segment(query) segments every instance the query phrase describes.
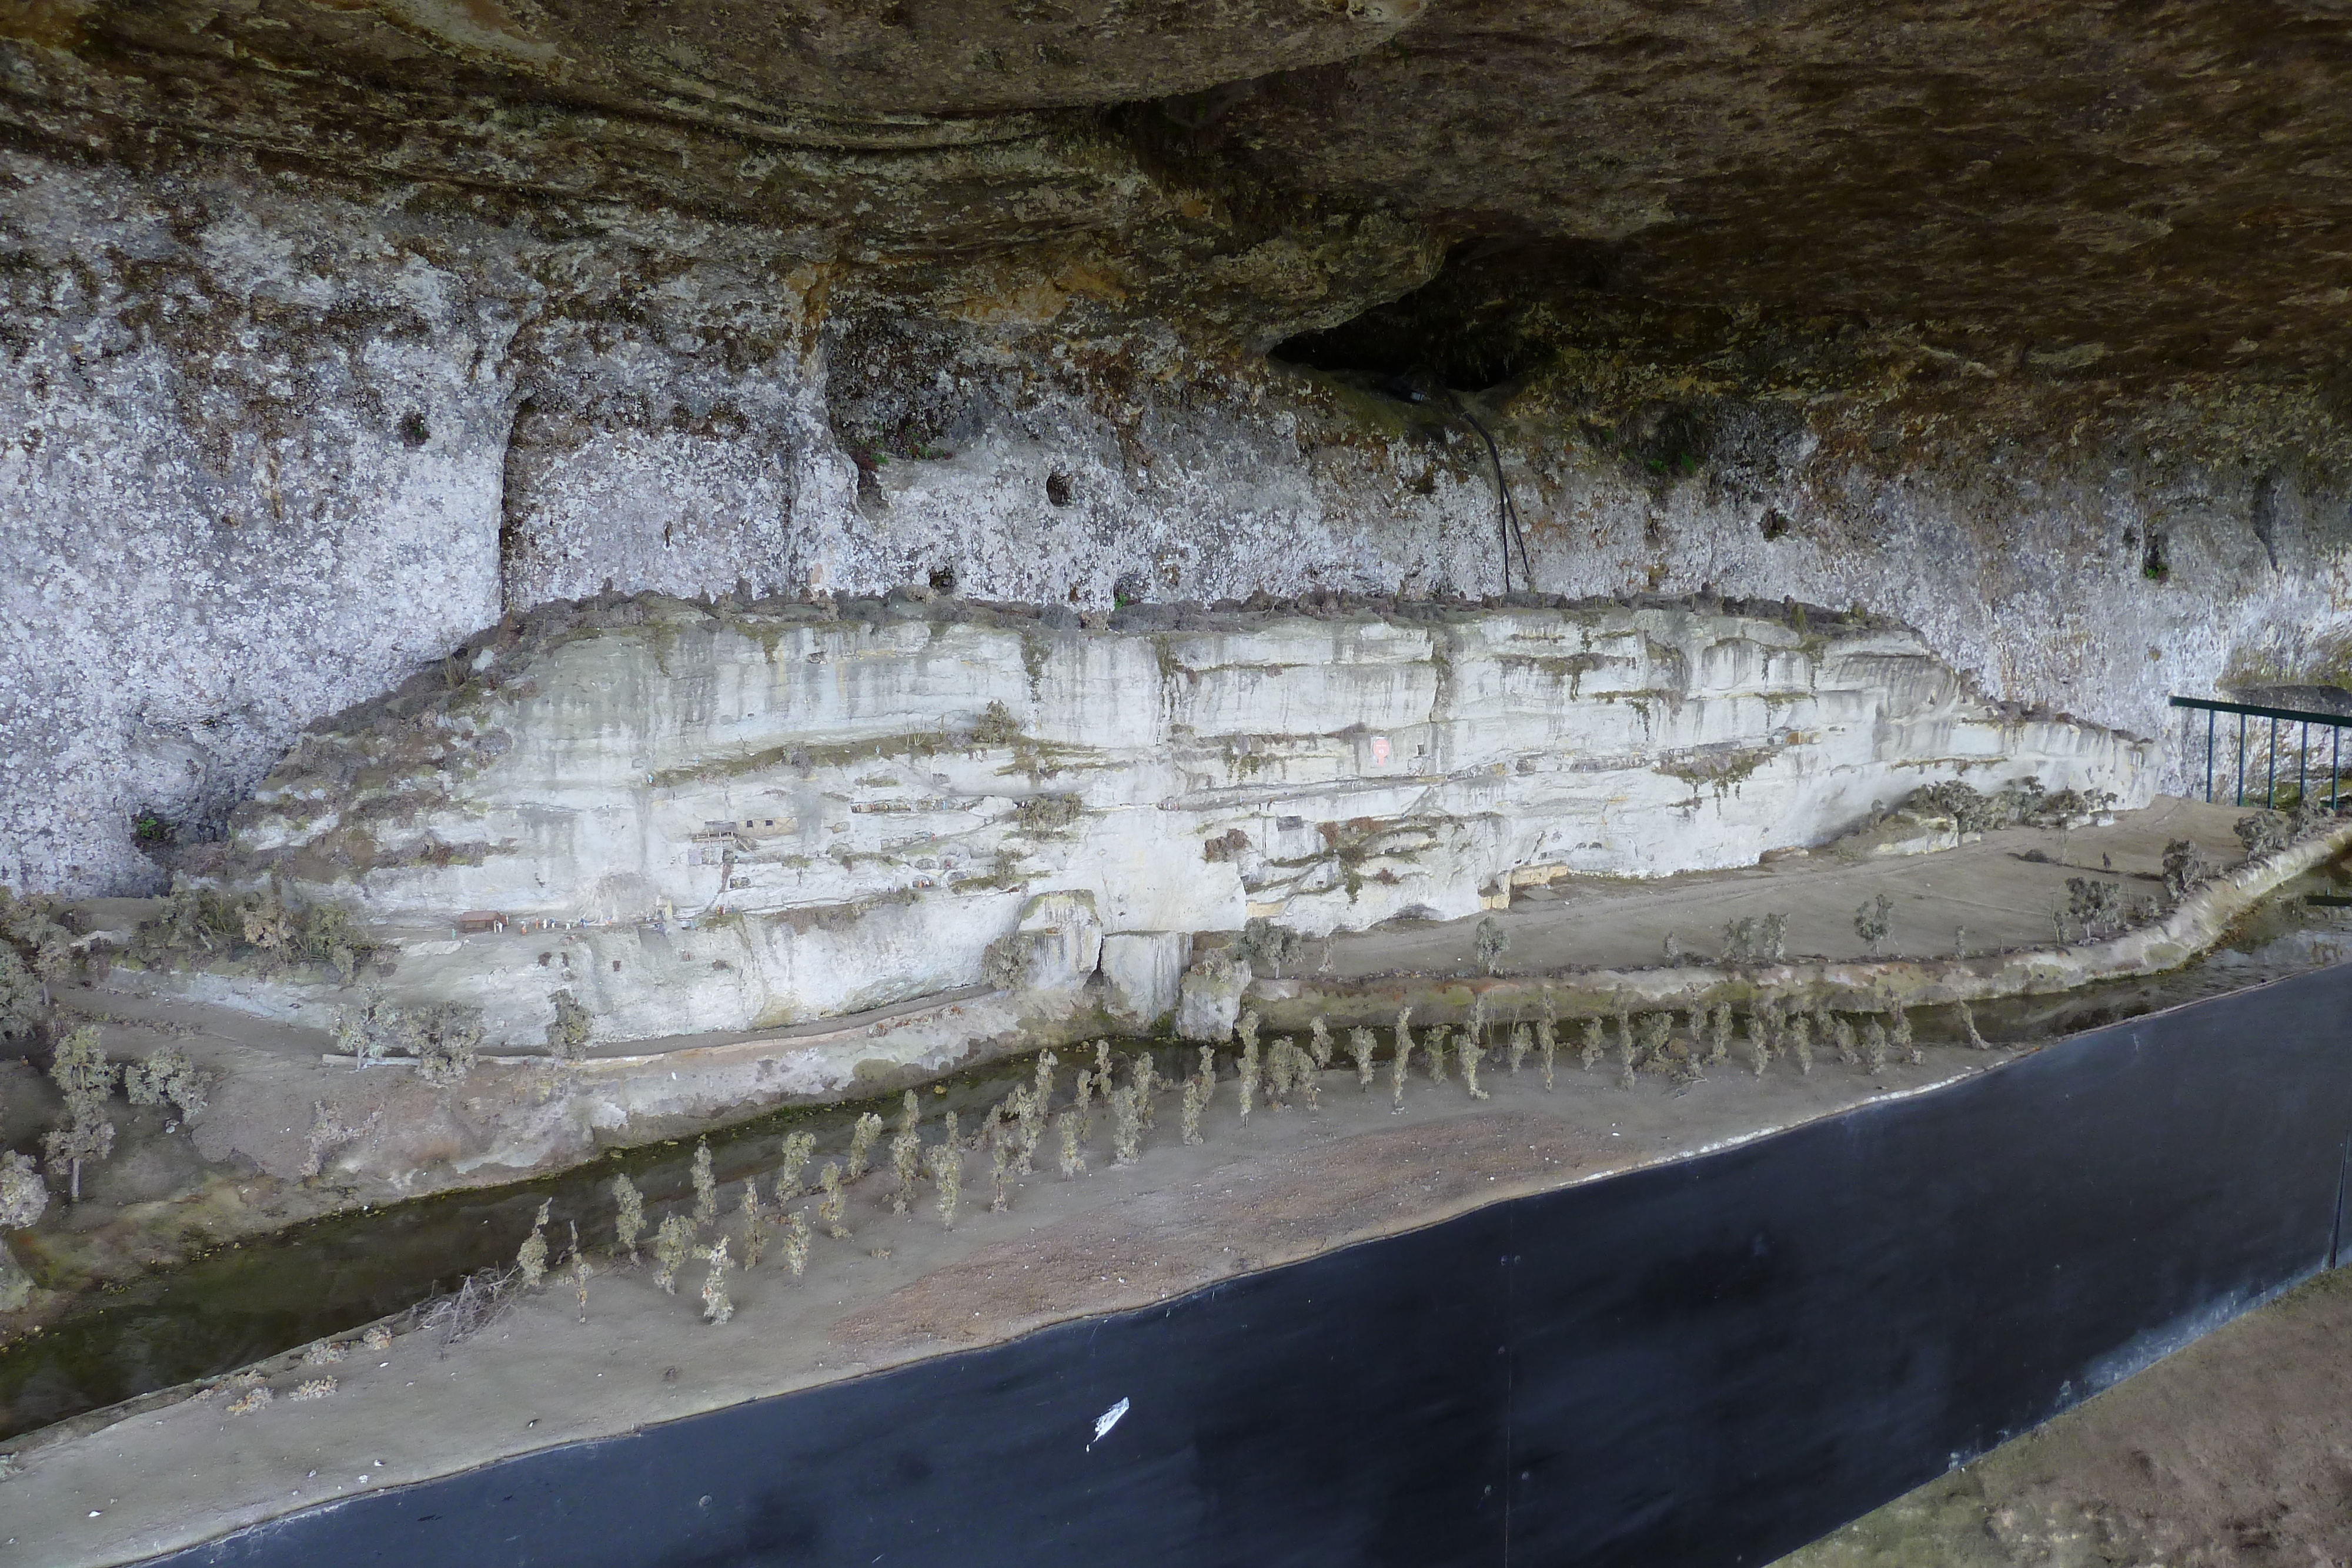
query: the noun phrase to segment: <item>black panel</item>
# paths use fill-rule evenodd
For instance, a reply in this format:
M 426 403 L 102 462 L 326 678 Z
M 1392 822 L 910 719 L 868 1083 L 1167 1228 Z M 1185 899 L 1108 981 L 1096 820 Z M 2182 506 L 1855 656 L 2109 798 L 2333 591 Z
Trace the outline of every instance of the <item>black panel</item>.
M 1537 1197 L 1220 1286 L 1146 1312 L 1067 1325 L 1012 1343 L 319 1509 L 160 1561 L 178 1565 L 404 1564 L 664 1568 L 729 1564 L 1724 1564 L 1765 1562 L 2063 1409 L 2328 1262 L 2352 1119 L 2352 967 L 2340 967 L 2095 1031 L 1960 1086 L 1859 1111 L 1727 1152 Z M 1131 1412 L 1089 1452 L 1095 1418 L 1123 1396 Z

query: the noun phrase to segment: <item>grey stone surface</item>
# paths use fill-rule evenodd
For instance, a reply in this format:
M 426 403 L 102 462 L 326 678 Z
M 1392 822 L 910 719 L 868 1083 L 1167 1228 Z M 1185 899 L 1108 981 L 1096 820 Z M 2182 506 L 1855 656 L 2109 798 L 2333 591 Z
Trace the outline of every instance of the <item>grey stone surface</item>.
M 1150 1031 L 1177 1009 L 1181 998 L 1181 983 L 1190 960 L 1190 935 L 1182 932 L 1134 932 L 1109 934 L 1103 938 L 1101 971 L 1105 984 L 1105 1006 L 1114 1019 L 1139 1031 Z

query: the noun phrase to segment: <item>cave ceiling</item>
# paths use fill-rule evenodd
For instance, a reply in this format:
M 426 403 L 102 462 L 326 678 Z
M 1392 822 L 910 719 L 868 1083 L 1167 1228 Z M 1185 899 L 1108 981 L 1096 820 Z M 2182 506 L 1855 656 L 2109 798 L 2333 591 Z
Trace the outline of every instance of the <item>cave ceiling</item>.
M 227 150 L 331 182 L 463 190 L 566 221 L 618 205 L 760 226 L 840 288 L 978 316 L 1015 297 L 1069 333 L 1150 321 L 1243 350 L 1394 371 L 1419 356 L 1470 385 L 1523 373 L 1549 355 L 1680 357 L 1761 382 L 1798 375 L 1825 342 L 1896 341 L 1958 389 L 2022 375 L 2116 395 L 2219 379 L 2305 388 L 2344 402 L 2352 332 L 2352 2 L 2330 0 L 803 0 L 758 5 L 685 0 L 20 0 L 0 6 L 0 122 L 17 145 L 140 162 Z

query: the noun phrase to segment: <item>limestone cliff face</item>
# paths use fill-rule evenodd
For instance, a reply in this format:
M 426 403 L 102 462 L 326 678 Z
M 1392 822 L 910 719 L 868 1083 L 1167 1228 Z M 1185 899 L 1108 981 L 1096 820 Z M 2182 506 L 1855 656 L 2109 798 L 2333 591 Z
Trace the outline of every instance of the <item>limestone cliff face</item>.
M 309 724 L 396 685 L 509 613 L 601 591 L 857 596 L 910 584 L 1071 610 L 1323 592 L 1496 592 L 1496 466 L 1525 523 L 1527 579 L 1545 593 L 1790 596 L 1895 617 L 1990 695 L 2158 737 L 2169 693 L 2344 681 L 2352 668 L 2352 294 L 2337 284 L 2352 37 L 2326 5 L 2181 0 L 2158 26 L 2103 6 L 1822 1 L 1752 16 L 1626 4 L 1264 0 L 1139 7 L 926 0 L 883 5 L 58 3 L 0 13 L 0 881 L 86 893 L 161 887 L 133 820 L 184 842 L 210 837 Z
M 2145 801 L 2155 776 L 2150 748 L 2090 725 L 1996 709 L 1899 627 L 1659 606 L 1196 615 L 1123 612 L 1105 628 L 1071 628 L 973 606 L 877 605 L 839 621 L 796 605 L 701 607 L 654 598 L 516 625 L 387 702 L 360 706 L 307 738 L 243 810 L 216 874 L 348 902 L 396 927 L 449 926 L 464 910 L 624 927 L 695 920 L 692 966 L 633 955 L 572 975 L 612 1038 L 801 1020 L 977 984 L 1071 984 L 1095 969 L 1104 935 L 1235 929 L 1255 914 L 1316 936 L 1412 913 L 1450 919 L 1507 900 L 1510 886 L 1572 872 L 1644 875 L 1752 862 L 1761 849 L 1820 843 L 1931 782 L 1958 777 L 1988 791 L 2018 778 Z M 548 939 L 517 931 L 435 958 L 436 983 L 500 1011 L 537 1008 Z

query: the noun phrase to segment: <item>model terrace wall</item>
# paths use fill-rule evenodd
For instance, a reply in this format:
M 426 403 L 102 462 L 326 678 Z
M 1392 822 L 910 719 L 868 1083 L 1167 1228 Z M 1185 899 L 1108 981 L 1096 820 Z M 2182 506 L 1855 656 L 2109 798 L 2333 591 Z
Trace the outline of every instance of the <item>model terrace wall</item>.
M 1765 849 L 1822 841 L 1928 781 L 1964 775 L 1982 789 L 2019 776 L 2146 800 L 2150 759 L 2143 745 L 2071 721 L 2002 716 L 1969 692 L 1904 630 L 1853 626 L 1810 634 L 1774 619 L 1628 607 L 1445 612 L 1424 619 L 1205 616 L 1170 630 L 1069 630 L 908 610 L 869 623 L 652 601 L 644 624 L 581 634 L 538 652 L 484 653 L 468 682 L 397 724 L 361 709 L 296 753 L 249 807 L 223 870 L 232 882 L 275 876 L 390 921 L 446 923 L 466 909 L 592 922 L 747 915 L 737 935 L 702 934 L 704 974 L 665 978 L 695 991 L 695 1028 L 817 1017 L 982 980 L 989 946 L 1021 923 L 1116 932 L 1234 929 L 1255 913 L 1318 935 L 1413 912 L 1452 918 L 1559 871 L 1653 874 L 1752 862 Z M 674 1033 L 682 1015 L 597 963 L 601 1008 Z M 1043 914 L 1029 902 L 1048 892 L 1071 895 Z

